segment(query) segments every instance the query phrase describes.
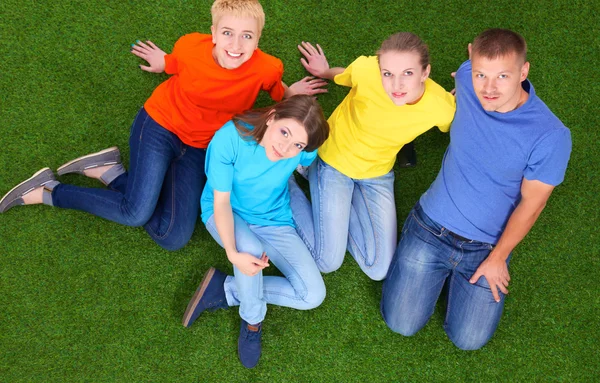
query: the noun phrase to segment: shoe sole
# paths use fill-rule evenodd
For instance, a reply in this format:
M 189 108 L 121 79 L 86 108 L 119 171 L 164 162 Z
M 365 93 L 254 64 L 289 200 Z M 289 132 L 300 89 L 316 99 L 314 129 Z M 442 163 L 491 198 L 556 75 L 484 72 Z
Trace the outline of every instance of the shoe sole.
M 0 206 L 4 201 L 12 192 L 33 179 L 42 173 L 46 171 L 51 169 L 47 167 L 45 167 L 36 172 L 36 173 L 29 178 L 20 183 L 14 187 L 8 192 L 4 195 L 2 199 L 0 199 Z M 36 188 L 31 188 L 20 195 L 24 195 Z M 49 181 L 43 183 L 39 186 L 37 187 L 41 187 L 43 186 L 47 183 L 53 181 L 51 180 L 47 180 Z
M 118 151 L 118 147 L 114 146 L 113 147 L 102 150 L 98 152 L 82 156 L 72 160 L 60 166 L 57 170 L 57 175 L 62 175 L 62 170 L 75 163 L 92 157 L 115 151 Z M 106 166 L 116 164 L 119 162 L 115 161 L 110 161 L 112 162 L 107 162 L 101 166 Z M 84 168 L 84 170 L 100 166 L 99 165 L 93 165 L 88 167 Z
M 187 307 L 183 317 L 182 323 L 184 327 L 189 327 L 190 325 L 189 323 L 191 319 L 192 315 L 200 301 L 207 287 L 215 272 L 215 268 L 211 267 L 206 273 L 203 278 L 198 288 L 194 294 L 192 298 Z

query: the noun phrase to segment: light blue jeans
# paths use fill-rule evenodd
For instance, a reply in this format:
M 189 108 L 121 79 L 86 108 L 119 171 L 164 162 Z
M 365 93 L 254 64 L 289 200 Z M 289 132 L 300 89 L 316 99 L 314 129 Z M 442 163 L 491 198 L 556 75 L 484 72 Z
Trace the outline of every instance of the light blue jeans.
M 320 270 L 325 273 L 333 272 L 341 266 L 347 249 L 364 272 L 373 280 L 384 280 L 396 247 L 397 235 L 397 225 L 394 195 L 394 171 L 380 177 L 365 179 L 353 179 L 346 176 L 317 157 L 310 167 L 308 176 L 312 206 L 292 176 L 289 182 L 292 212 L 298 232 L 314 258 Z
M 268 303 L 303 310 L 314 309 L 322 303 L 326 294 L 325 285 L 318 268 L 305 245 L 292 226 L 264 226 L 249 224 L 234 212 L 234 228 L 237 251 L 250 253 L 259 259 L 264 251 L 269 258 L 270 262 L 277 267 L 285 277 L 271 276 L 263 277 L 262 272 L 254 276 L 245 275 L 234 266 L 234 276 L 227 276 L 225 283 L 225 290 L 228 306 L 239 306 L 239 314 L 242 319 L 251 324 L 262 322 L 265 317 Z M 212 215 L 206 222 L 206 227 L 218 244 L 223 246 Z
M 489 341 L 498 326 L 503 309 L 505 295 L 500 292 L 500 303 L 494 300 L 489 284 L 483 275 L 474 285 L 469 282 L 472 275 L 493 249 L 493 245 L 458 237 L 427 216 L 418 202 L 409 215 L 402 229 L 402 236 L 388 276 L 384 283 L 381 304 L 381 311 L 386 324 L 394 331 L 407 336 L 413 335 L 423 327 L 432 315 L 445 282 L 448 284 L 448 298 L 444 328 L 448 336 L 457 347 L 464 350 L 472 350 L 479 349 Z

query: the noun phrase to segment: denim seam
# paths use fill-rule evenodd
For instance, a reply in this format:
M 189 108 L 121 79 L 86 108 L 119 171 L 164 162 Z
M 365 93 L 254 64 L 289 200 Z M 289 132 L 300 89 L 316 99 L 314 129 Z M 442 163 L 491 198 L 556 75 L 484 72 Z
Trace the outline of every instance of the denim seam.
M 378 263 L 379 259 L 379 253 L 378 249 L 381 249 L 380 242 L 381 242 L 379 236 L 374 228 L 370 205 L 369 206 L 369 201 L 364 192 L 363 188 L 361 184 L 355 182 L 355 187 L 358 187 L 359 191 L 363 198 L 369 218 L 369 223 L 371 231 L 372 232 L 375 244 L 373 264 L 369 265 L 367 263 L 367 259 L 366 253 L 368 252 L 366 248 L 362 250 L 360 255 L 363 260 L 364 266 L 370 269 L 374 267 Z M 351 238 L 355 244 L 357 243 Z M 358 246 L 355 247 L 359 248 Z
M 154 232 L 150 226 L 147 227 L 147 231 L 153 238 L 157 239 L 162 240 L 168 237 L 173 230 L 176 212 L 175 209 L 176 205 L 175 200 L 175 194 L 176 174 L 172 168 L 173 174 L 171 185 L 172 196 L 171 201 L 171 209 L 172 213 L 171 215 L 169 224 L 163 235 L 160 235 Z M 171 168 L 175 166 L 171 163 Z
M 305 232 L 304 234 L 303 230 L 299 230 L 300 226 L 294 217 L 292 215 L 292 221 L 293 221 L 296 228 L 296 232 L 303 242 L 311 254 L 314 260 L 316 254 L 315 250 L 306 237 Z
M 318 242 L 316 241 L 315 261 L 320 262 L 322 255 L 324 239 L 323 236 L 323 199 L 321 193 L 322 189 L 321 180 L 321 169 L 322 165 L 321 163 L 321 159 L 317 157 L 316 172 L 317 187 L 317 191 L 319 195 L 319 212 L 318 216 L 319 226 L 319 230 L 315 230 L 315 241 L 318 235 Z
M 434 232 L 433 230 L 418 218 L 414 212 L 411 213 L 411 214 L 417 224 L 430 233 L 435 236 L 439 238 L 443 237 L 443 231 L 439 233 Z
M 304 294 L 302 295 L 289 296 L 285 294 L 283 294 L 276 292 L 269 291 L 270 295 L 271 294 L 287 297 L 286 298 L 296 299 L 300 296 L 300 300 L 305 301 L 307 295 L 309 290 L 304 280 L 296 270 L 289 262 L 285 256 L 274 246 L 270 242 L 266 240 L 256 232 L 252 230 L 252 231 L 257 237 L 260 241 L 268 244 L 280 254 L 280 258 L 286 262 L 295 275 L 302 284 L 304 292 Z M 291 284 L 287 276 L 284 276 L 285 279 Z M 294 291 L 298 293 L 298 289 L 294 288 Z
M 444 328 L 447 333 L 449 328 L 448 325 L 448 316 L 451 310 L 451 306 L 453 291 L 453 280 L 455 277 L 455 270 L 450 271 L 450 276 L 448 282 L 449 283 L 448 290 L 448 298 L 445 317 L 444 318 L 443 328 Z

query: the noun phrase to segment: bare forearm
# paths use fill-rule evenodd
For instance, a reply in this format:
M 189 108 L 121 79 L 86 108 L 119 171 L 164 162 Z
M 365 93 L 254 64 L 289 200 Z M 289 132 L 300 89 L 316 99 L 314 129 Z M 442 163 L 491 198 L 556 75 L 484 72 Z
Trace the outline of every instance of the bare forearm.
M 324 73 L 322 73 L 319 77 L 330 80 L 333 80 L 335 76 L 344 72 L 345 68 L 341 67 L 335 67 L 327 69 Z
M 229 258 L 231 254 L 237 253 L 234 230 L 234 222 L 232 209 L 229 201 L 221 201 L 217 202 L 215 199 L 214 210 L 214 217 L 217 230 L 227 254 L 228 258 Z
M 490 255 L 493 255 L 499 257 L 504 260 L 506 260 L 511 252 L 529 232 L 541 213 L 544 207 L 543 205 L 539 207 L 533 206 L 527 206 L 527 204 L 522 202 L 517 207 L 511 215 L 505 229 L 496 246 Z

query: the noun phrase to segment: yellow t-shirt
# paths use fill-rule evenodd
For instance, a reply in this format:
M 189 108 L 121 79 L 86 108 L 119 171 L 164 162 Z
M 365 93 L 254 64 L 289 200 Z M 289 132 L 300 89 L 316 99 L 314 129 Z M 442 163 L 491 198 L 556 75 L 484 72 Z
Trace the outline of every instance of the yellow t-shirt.
M 330 134 L 328 139 L 318 151 L 319 157 L 328 164 L 350 178 L 361 179 L 379 177 L 389 172 L 392 168 L 399 150 L 418 136 L 435 126 L 444 132 L 448 131 L 456 109 L 455 98 L 431 79 L 426 79 L 424 95 L 415 105 L 396 106 L 384 90 L 378 62 L 376 56 L 361 56 L 333 79 L 337 84 L 352 87 L 349 93 L 329 118 Z

